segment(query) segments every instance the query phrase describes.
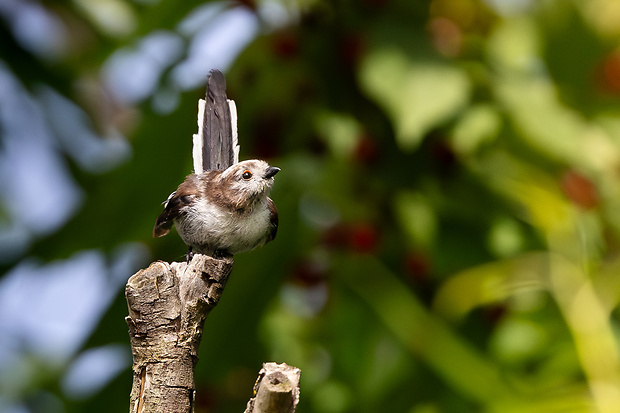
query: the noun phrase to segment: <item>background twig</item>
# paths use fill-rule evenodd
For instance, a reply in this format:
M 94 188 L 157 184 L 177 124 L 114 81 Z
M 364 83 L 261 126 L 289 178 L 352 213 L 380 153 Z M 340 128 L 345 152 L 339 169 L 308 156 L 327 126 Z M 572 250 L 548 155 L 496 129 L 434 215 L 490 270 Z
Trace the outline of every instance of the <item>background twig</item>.
M 255 397 L 250 400 L 244 413 L 291 413 L 295 411 L 299 398 L 299 383 L 301 371 L 297 368 L 286 364 L 264 363 L 255 385 Z

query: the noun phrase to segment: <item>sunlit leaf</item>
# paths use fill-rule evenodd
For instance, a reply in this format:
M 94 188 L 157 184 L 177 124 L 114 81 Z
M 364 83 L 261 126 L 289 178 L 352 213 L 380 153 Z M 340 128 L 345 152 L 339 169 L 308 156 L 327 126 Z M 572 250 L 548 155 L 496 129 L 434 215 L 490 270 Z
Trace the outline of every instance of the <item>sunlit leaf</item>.
M 508 318 L 501 323 L 493 335 L 491 343 L 491 351 L 499 358 L 512 363 L 524 362 L 531 358 L 541 351 L 542 348 L 549 343 L 550 338 L 548 333 L 542 326 L 531 321 L 514 318 Z
M 567 199 L 561 192 L 557 181 L 545 171 L 502 152 L 495 152 L 481 158 L 475 169 L 484 176 L 486 183 L 519 207 L 522 213 L 521 217 L 533 224 L 535 228 L 541 230 L 543 235 L 548 235 L 555 231 L 566 231 L 570 233 L 572 226 L 571 220 L 573 212 Z
M 584 120 L 579 114 L 560 103 L 554 85 L 544 79 L 508 79 L 499 80 L 497 90 L 498 97 L 508 110 L 514 124 L 524 142 L 553 160 L 575 164 L 581 164 L 581 149 L 583 145 L 582 141 L 586 135 L 587 126 Z
M 417 147 L 426 133 L 445 122 L 463 108 L 469 98 L 470 88 L 469 80 L 463 71 L 457 67 L 436 61 L 413 59 L 397 49 L 372 50 L 363 62 L 360 73 L 360 83 L 365 92 L 382 107 L 394 123 L 397 141 L 403 150 L 411 150 Z
M 530 254 L 512 259 L 498 261 L 474 267 L 452 276 L 441 286 L 436 295 L 433 305 L 437 312 L 450 319 L 460 319 L 477 307 L 494 303 L 499 303 L 513 295 L 524 291 L 545 290 L 545 270 L 548 257 L 542 254 Z
M 134 11 L 128 3 L 120 0 L 92 0 L 88 1 L 80 0 L 76 0 L 75 3 L 92 22 L 102 31 L 111 36 L 122 37 L 129 35 L 134 31 L 137 25 L 137 17 Z
M 499 23 L 494 29 L 486 44 L 486 49 L 491 63 L 501 70 L 501 73 L 509 74 L 524 73 L 540 73 L 544 68 L 540 55 L 542 48 L 542 40 L 540 30 L 531 16 L 523 16 L 525 17 L 504 20 Z
M 519 225 L 513 220 L 502 218 L 495 221 L 488 235 L 488 241 L 489 249 L 497 255 L 501 257 L 509 257 L 520 251 L 524 246 L 524 235 Z
M 408 236 L 413 247 L 416 246 L 430 247 L 435 240 L 437 228 L 437 219 L 436 214 L 428 200 L 423 195 L 409 192 L 402 192 L 396 195 L 394 204 L 397 216 L 404 231 Z
M 469 155 L 476 151 L 480 146 L 491 141 L 496 138 L 500 130 L 502 124 L 502 120 L 497 110 L 493 107 L 489 105 L 478 105 L 470 108 L 459 120 L 454 129 L 451 139 L 453 145 L 456 151 L 465 155 Z
M 350 156 L 354 149 L 361 134 L 361 125 L 353 117 L 342 115 L 325 113 L 317 118 L 317 128 L 319 132 L 326 140 L 328 145 L 334 154 L 341 157 Z
M 417 298 L 408 291 L 393 274 L 376 260 L 370 257 L 365 259 L 347 260 L 341 263 L 341 273 L 350 288 L 359 294 L 372 308 L 385 325 L 413 354 L 429 365 L 439 376 L 469 399 L 491 405 L 509 400 L 517 397 L 514 391 L 502 377 L 499 368 L 454 333 L 447 325 L 427 311 Z

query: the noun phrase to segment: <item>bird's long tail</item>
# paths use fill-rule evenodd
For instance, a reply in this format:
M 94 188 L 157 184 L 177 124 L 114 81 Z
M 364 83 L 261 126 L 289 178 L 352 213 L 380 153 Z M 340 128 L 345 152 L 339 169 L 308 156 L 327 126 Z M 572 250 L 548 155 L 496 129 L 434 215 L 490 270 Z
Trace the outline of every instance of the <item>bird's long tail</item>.
M 239 147 L 237 133 L 237 114 L 235 102 L 226 98 L 226 81 L 224 75 L 219 70 L 215 69 L 210 72 L 207 84 L 206 99 L 199 99 L 198 118 L 198 133 L 193 135 L 193 153 L 194 172 L 198 174 L 210 170 L 223 170 L 239 161 Z

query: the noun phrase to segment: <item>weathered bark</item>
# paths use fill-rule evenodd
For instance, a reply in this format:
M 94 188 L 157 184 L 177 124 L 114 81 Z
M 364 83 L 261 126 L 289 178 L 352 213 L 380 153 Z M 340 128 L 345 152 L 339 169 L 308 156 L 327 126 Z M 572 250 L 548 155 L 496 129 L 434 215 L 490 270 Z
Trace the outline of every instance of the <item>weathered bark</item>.
M 294 413 L 299 399 L 299 383 L 301 371 L 297 368 L 286 364 L 264 363 L 254 388 L 255 393 L 255 397 L 250 400 L 244 413 Z
M 192 413 L 195 396 L 194 369 L 198 359 L 197 355 L 205 318 L 218 302 L 233 265 L 233 258 L 217 259 L 204 255 L 196 254 L 190 263 L 168 263 L 159 261 L 133 275 L 128 281 L 126 287 L 126 297 L 129 310 L 128 322 L 133 358 L 133 384 L 130 399 L 130 413 L 164 412 L 169 413 Z

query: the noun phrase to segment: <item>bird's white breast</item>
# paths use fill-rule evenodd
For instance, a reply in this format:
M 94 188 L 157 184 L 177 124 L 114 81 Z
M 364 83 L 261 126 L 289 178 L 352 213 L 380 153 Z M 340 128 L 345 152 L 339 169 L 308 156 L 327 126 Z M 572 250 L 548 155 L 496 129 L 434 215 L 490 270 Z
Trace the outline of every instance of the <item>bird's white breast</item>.
M 251 211 L 241 212 L 225 209 L 214 203 L 202 199 L 184 208 L 184 213 L 175 220 L 177 231 L 186 244 L 194 246 L 210 254 L 215 250 L 225 250 L 232 254 L 250 250 L 265 243 L 270 229 L 270 212 L 267 206 L 266 200 L 260 200 Z

